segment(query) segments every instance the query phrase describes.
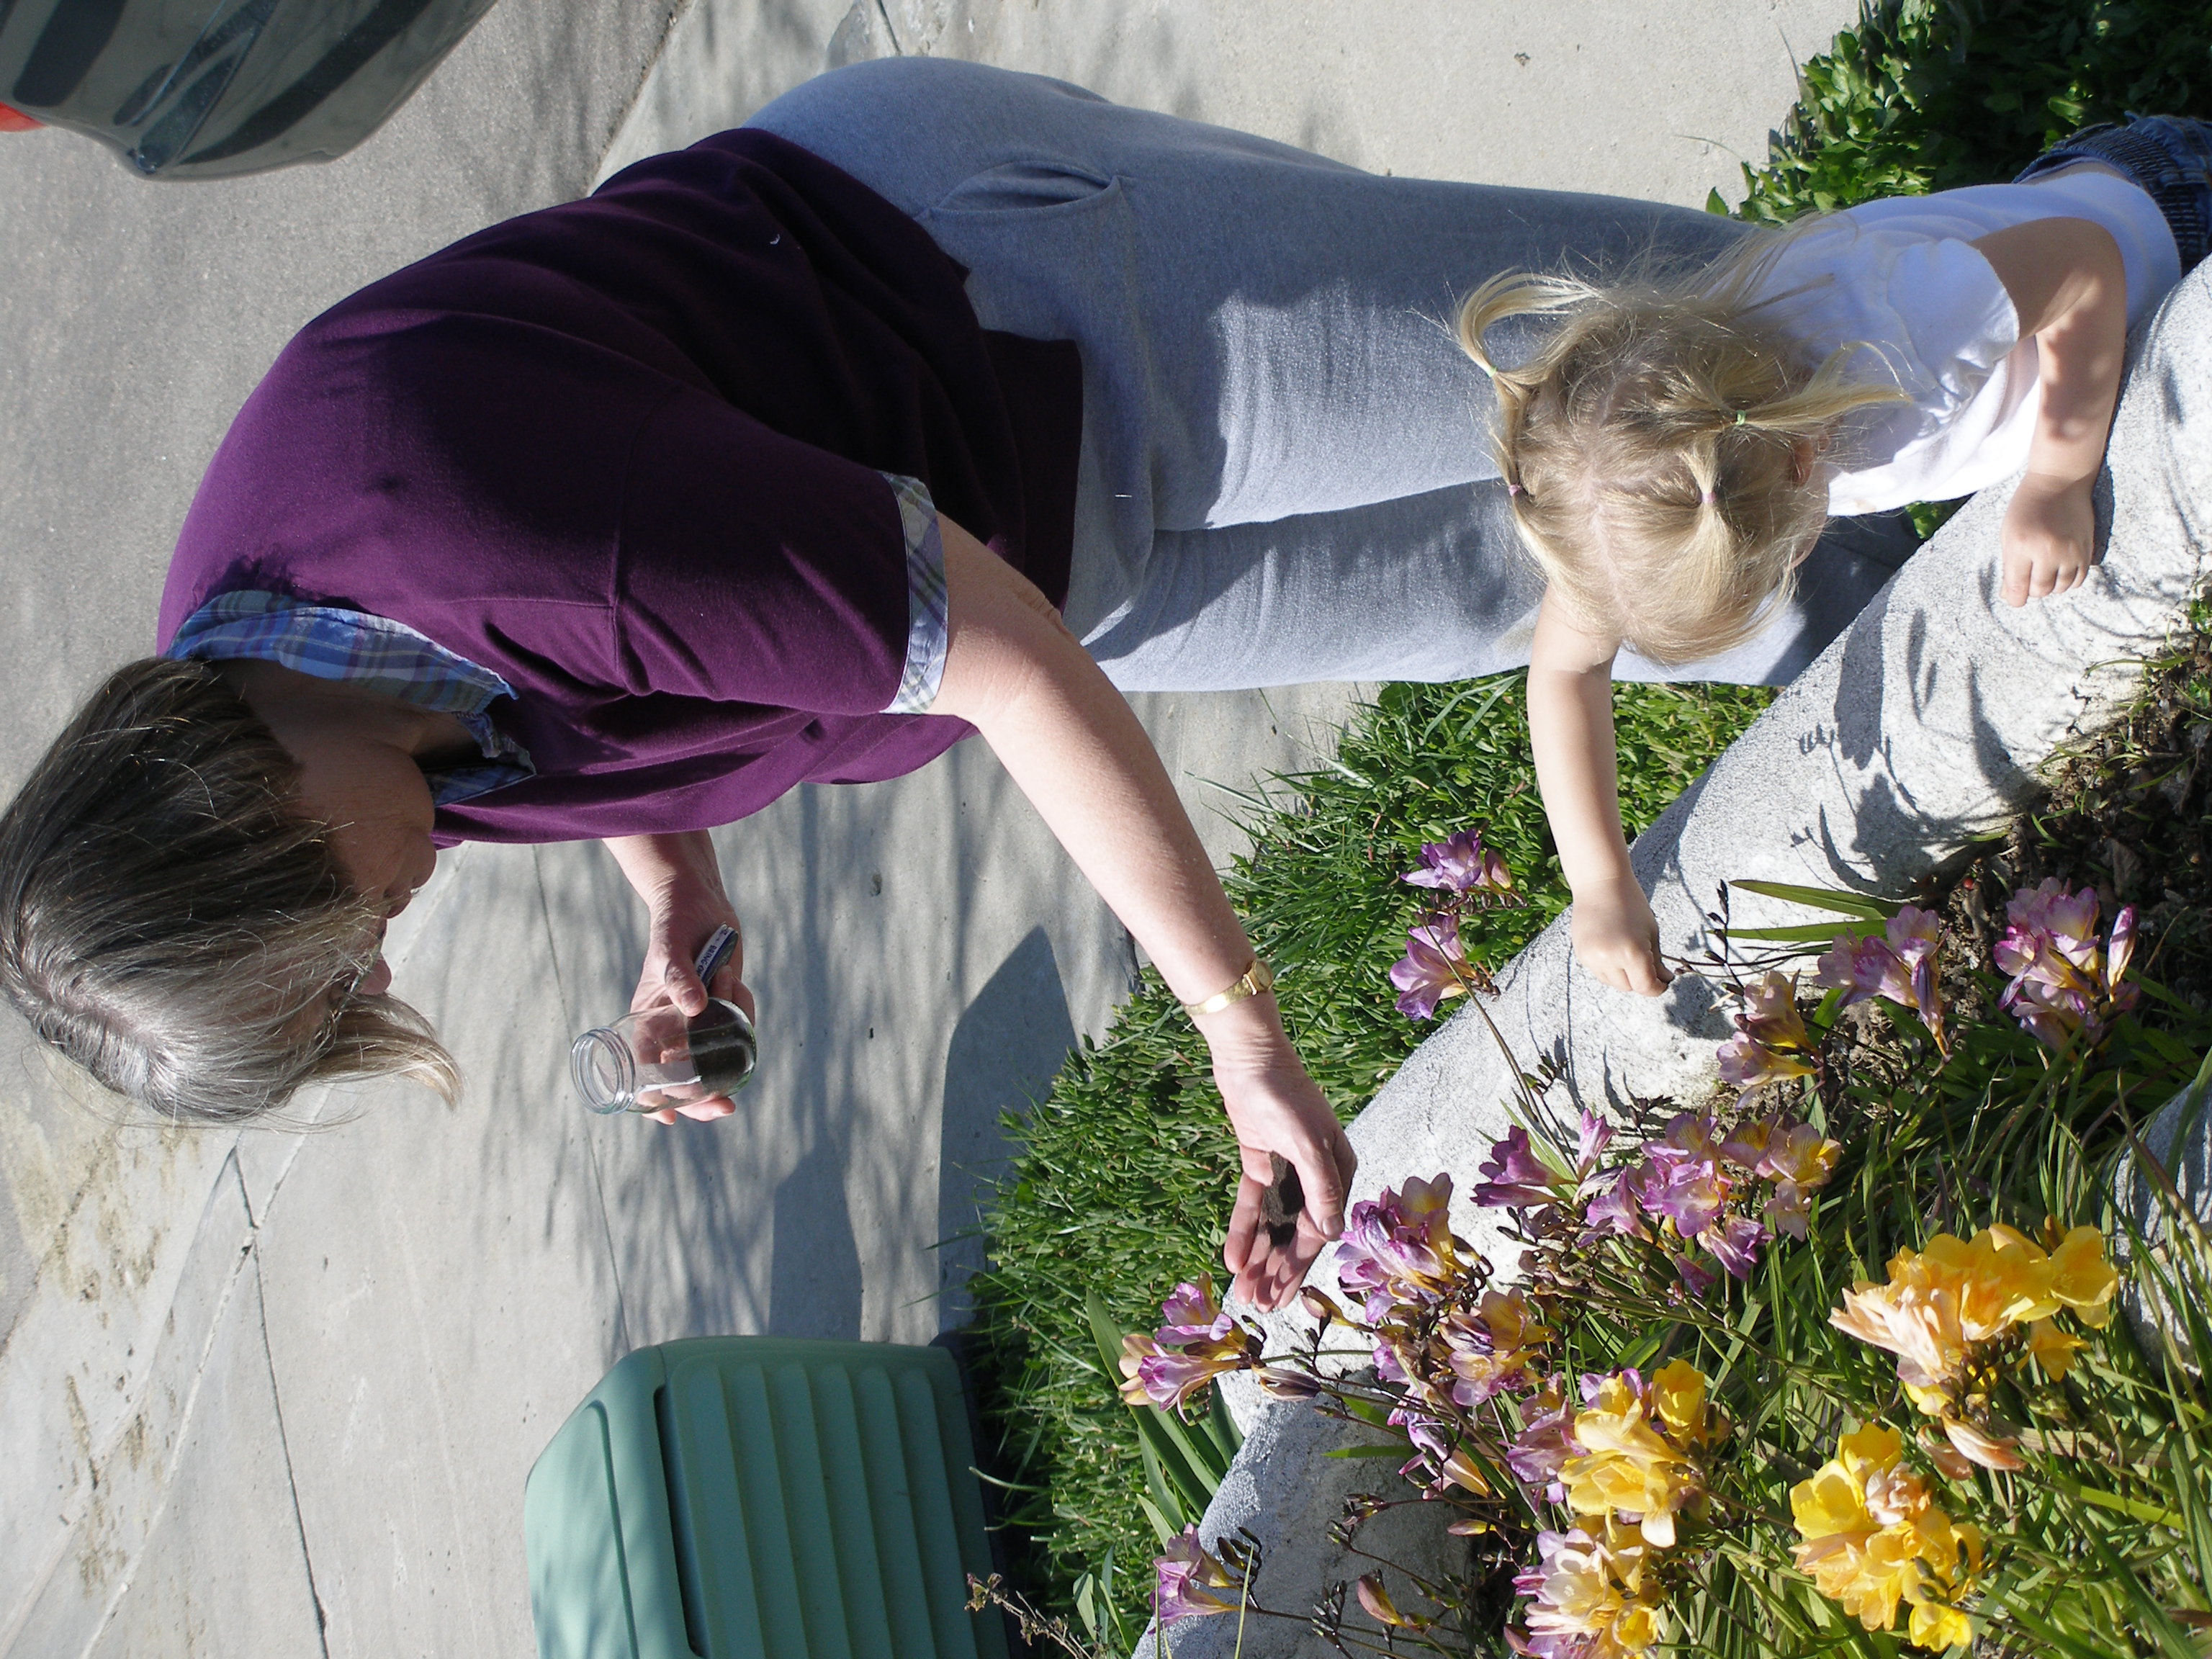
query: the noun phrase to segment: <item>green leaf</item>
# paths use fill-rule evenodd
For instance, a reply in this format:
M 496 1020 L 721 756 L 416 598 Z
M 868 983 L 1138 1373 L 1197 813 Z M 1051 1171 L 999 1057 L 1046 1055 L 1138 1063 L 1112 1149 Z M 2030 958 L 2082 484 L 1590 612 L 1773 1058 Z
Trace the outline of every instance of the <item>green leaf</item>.
M 1729 939 L 1780 943 L 1827 944 L 1842 936 L 1862 938 L 1879 936 L 1886 930 L 1881 921 L 1870 920 L 1844 922 L 1813 923 L 1763 928 L 1729 928 Z
M 1894 915 L 1900 906 L 1897 902 L 1884 901 L 1843 890 L 1752 879 L 1735 879 L 1727 884 L 1732 888 L 1852 917 L 1883 922 Z
M 1138 1501 L 1163 1550 L 1170 1547 L 1182 1534 L 1184 1527 L 1171 1522 L 1159 1507 L 1149 1496 L 1139 1495 Z
M 1338 1459 L 1387 1458 L 1402 1460 L 1409 1455 L 1407 1445 L 1360 1444 L 1325 1449 L 1322 1455 Z

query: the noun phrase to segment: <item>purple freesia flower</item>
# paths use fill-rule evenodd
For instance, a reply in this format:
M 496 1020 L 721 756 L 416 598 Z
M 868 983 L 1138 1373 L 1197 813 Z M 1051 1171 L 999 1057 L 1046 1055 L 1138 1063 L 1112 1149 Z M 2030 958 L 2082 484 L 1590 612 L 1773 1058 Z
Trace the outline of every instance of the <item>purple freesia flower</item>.
M 2027 970 L 2027 961 L 2008 961 L 2008 953 L 2033 955 L 2035 944 L 2047 945 L 2075 967 L 2088 967 L 2096 948 L 2096 927 L 2100 905 L 2094 889 L 2086 887 L 2069 895 L 2063 880 L 2050 877 L 2031 890 L 2018 891 L 2008 901 L 2008 932 L 1995 948 L 1999 969 L 2013 975 Z
M 1137 1378 L 1147 1400 L 1163 1411 L 1176 1410 L 1187 1399 L 1227 1370 L 1239 1369 L 1235 1364 L 1226 1364 L 1219 1358 L 1178 1351 L 1159 1352 L 1142 1358 L 1138 1365 Z
M 1744 1008 L 1734 1017 L 1738 1033 L 1721 1045 L 1717 1054 L 1722 1079 L 1747 1091 L 1761 1084 L 1813 1073 L 1811 1036 L 1796 1007 L 1795 980 L 1778 971 L 1768 973 L 1746 994 Z
M 1742 1216 L 1729 1216 L 1717 1225 L 1707 1228 L 1701 1236 L 1701 1243 L 1731 1275 L 1741 1280 L 1747 1279 L 1756 1262 L 1759 1249 L 1767 1237 L 1766 1230 L 1757 1222 Z
M 1449 1174 L 1441 1174 L 1431 1182 L 1408 1180 L 1402 1191 L 1386 1188 L 1376 1200 L 1355 1202 L 1347 1216 L 1337 1262 L 1339 1282 L 1347 1292 L 1363 1297 L 1366 1319 L 1380 1320 L 1395 1300 L 1430 1304 L 1438 1299 L 1457 1268 L 1455 1243 L 1449 1229 L 1448 1210 L 1452 1185 Z
M 1486 1207 L 1528 1208 L 1549 1204 L 1558 1198 L 1559 1175 L 1535 1156 L 1527 1129 L 1517 1125 L 1492 1144 L 1490 1158 L 1479 1167 L 1485 1180 L 1474 1189 L 1474 1202 Z
M 1500 855 L 1484 846 L 1480 830 L 1472 828 L 1457 833 L 1441 843 L 1425 843 L 1421 849 L 1422 867 L 1401 877 L 1406 884 L 1461 894 L 1478 892 L 1506 892 L 1512 890 L 1512 877 Z
M 1576 1411 L 1565 1396 L 1561 1379 L 1555 1377 L 1526 1407 L 1523 1429 L 1505 1449 L 1504 1460 L 1515 1476 L 1528 1486 L 1545 1487 L 1547 1498 L 1553 1503 L 1564 1502 L 1565 1489 L 1559 1474 L 1566 1461 L 1585 1451 L 1572 1434 Z
M 1673 1149 L 1656 1146 L 1641 1174 L 1635 1194 L 1645 1212 L 1671 1220 L 1683 1238 L 1694 1237 L 1704 1232 L 1727 1199 L 1729 1185 L 1715 1158 L 1665 1155 Z
M 1199 1541 L 1198 1528 L 1194 1523 L 1167 1546 L 1166 1552 L 1156 1560 L 1155 1617 L 1162 1626 L 1185 1619 L 1234 1611 L 1237 1603 L 1222 1598 L 1216 1591 L 1239 1588 L 1237 1578 Z
M 1818 960 L 1814 978 L 1815 985 L 1844 989 L 1843 1006 L 1879 996 L 1903 1005 L 1910 996 L 1910 969 L 1882 938 L 1844 933 L 1836 938 L 1830 951 Z
M 1776 1129 L 1773 1121 L 1767 1119 L 1750 1119 L 1740 1123 L 1717 1143 L 1717 1150 L 1724 1160 L 1736 1168 L 1747 1171 L 1755 1171 Z
M 1765 1212 L 1767 1221 L 1778 1233 L 1787 1233 L 1802 1241 L 1808 1234 L 1809 1193 L 1827 1182 L 1841 1153 L 1840 1143 L 1826 1139 L 1808 1122 L 1778 1123 L 1756 1172 L 1776 1182 Z
M 1670 1258 L 1688 1294 L 1694 1298 L 1702 1299 L 1709 1295 L 1719 1282 L 1719 1276 L 1686 1255 L 1675 1253 Z
M 1209 1277 L 1202 1276 L 1200 1280 L 1180 1282 L 1162 1304 L 1162 1326 L 1155 1336 L 1162 1346 L 1223 1338 L 1233 1328 L 1234 1320 L 1221 1309 Z
M 1580 1114 L 1576 1171 L 1577 1180 L 1586 1177 L 1595 1166 L 1598 1158 L 1614 1137 L 1615 1127 L 1601 1115 L 1584 1107 Z
M 1586 1224 L 1595 1232 L 1634 1235 L 1641 1231 L 1642 1214 L 1635 1194 L 1635 1172 L 1624 1170 L 1614 1182 L 1588 1203 L 1584 1217 Z
M 1887 923 L 1882 938 L 1838 934 L 1830 951 L 1819 960 L 1814 977 L 1817 985 L 1844 989 L 1844 1006 L 1877 997 L 1917 1012 L 1942 1051 L 1948 1053 L 1943 1011 L 1936 987 L 1936 969 L 1942 940 L 1941 921 L 1934 912 L 1905 904 Z
M 2062 883 L 2052 878 L 2029 892 L 2016 893 L 2008 904 L 2008 928 L 1992 950 L 1996 964 L 2010 977 L 2000 1005 L 2045 1047 L 2058 1048 L 2076 1032 L 2091 1043 L 2100 1039 L 2112 1018 L 2132 1009 L 2140 1000 L 2140 987 L 2122 981 L 2133 956 L 2136 916 L 2133 906 L 2122 908 L 2107 939 L 2100 944 L 2096 933 L 2100 902 L 2092 888 L 2068 895 Z
M 1686 1159 L 1707 1159 L 1717 1151 L 1717 1127 L 1711 1115 L 1685 1111 L 1672 1117 L 1660 1139 L 1650 1149 L 1656 1152 L 1676 1154 Z
M 1477 981 L 1464 955 L 1457 916 L 1444 913 L 1431 913 L 1407 933 L 1407 954 L 1389 970 L 1389 981 L 1401 993 L 1395 1005 L 1399 1012 L 1413 1018 L 1431 1018 L 1440 1001 L 1468 992 Z
M 1784 1182 L 1778 1184 L 1764 1208 L 1764 1213 L 1767 1222 L 1778 1234 L 1788 1234 L 1802 1242 L 1808 1237 L 1810 1207 L 1808 1195 L 1805 1189 L 1795 1183 Z

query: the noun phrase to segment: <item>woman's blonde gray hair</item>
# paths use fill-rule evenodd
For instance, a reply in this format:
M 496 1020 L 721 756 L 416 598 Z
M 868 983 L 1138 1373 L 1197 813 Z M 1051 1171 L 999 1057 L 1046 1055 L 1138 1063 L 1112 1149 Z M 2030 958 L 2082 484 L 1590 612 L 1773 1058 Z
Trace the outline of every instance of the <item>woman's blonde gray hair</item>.
M 453 1060 L 419 1013 L 391 997 L 352 993 L 378 951 L 380 909 L 351 889 L 320 825 L 301 816 L 294 795 L 298 768 L 281 744 L 213 666 L 202 663 L 146 659 L 116 672 L 74 718 L 0 817 L 0 990 L 43 1038 L 110 1089 L 169 1120 L 233 1123 L 277 1113 L 305 1084 L 406 1073 L 453 1099 L 459 1083 Z
M 1603 283 L 1566 276 L 1504 272 L 1483 283 L 1461 305 L 1456 331 L 1463 349 L 1492 380 L 1499 401 L 1494 444 L 1518 534 L 1573 620 L 1592 633 L 1621 639 L 1657 665 L 1677 665 L 1717 653 L 1752 636 L 1790 592 L 1796 566 L 1819 538 L 1826 519 L 1826 489 L 1800 447 L 1838 441 L 1842 418 L 1858 408 L 1902 399 L 1895 386 L 1847 377 L 1850 346 L 1814 364 L 1765 316 L 1756 292 L 1787 237 L 1765 232 L 1715 266 L 1673 274 L 1650 267 Z M 1559 319 L 1533 356 L 1511 366 L 1494 361 L 1486 337 L 1502 320 L 1530 316 Z

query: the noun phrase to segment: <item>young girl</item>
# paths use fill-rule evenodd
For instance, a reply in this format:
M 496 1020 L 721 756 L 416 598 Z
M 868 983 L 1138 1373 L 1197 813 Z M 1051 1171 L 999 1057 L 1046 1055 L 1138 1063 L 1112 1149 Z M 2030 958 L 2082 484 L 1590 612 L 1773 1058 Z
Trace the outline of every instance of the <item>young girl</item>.
M 2022 473 L 2002 527 L 2002 596 L 2014 607 L 2077 587 L 2095 558 L 2091 497 L 2116 401 L 2127 334 L 2204 254 L 2212 198 L 2212 124 L 2158 116 L 2078 133 L 2008 184 L 1874 202 L 1793 228 L 1684 277 L 1638 276 L 1610 287 L 1554 275 L 1506 274 L 1486 282 L 1462 306 L 1459 338 L 1498 390 L 1498 454 L 1518 534 L 1547 576 L 1528 679 L 1537 775 L 1573 897 L 1573 946 L 1585 967 L 1617 988 L 1656 995 L 1667 986 L 1652 911 L 1631 870 L 1618 809 L 1609 679 L 1622 646 L 1669 667 L 1716 655 L 1761 630 L 1829 518 L 1954 497 Z M 1509 368 L 1491 360 L 1485 338 L 1503 319 L 1557 314 L 1562 323 L 1528 362 Z

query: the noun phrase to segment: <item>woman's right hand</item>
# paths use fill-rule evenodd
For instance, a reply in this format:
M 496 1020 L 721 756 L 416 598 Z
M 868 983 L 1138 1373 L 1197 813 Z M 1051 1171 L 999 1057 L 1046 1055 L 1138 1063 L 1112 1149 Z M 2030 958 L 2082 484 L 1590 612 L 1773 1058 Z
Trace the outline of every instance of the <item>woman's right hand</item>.
M 1615 989 L 1647 996 L 1662 994 L 1673 977 L 1661 960 L 1657 923 L 1648 900 L 1634 879 L 1626 877 L 1589 882 L 1575 890 L 1570 930 L 1575 955 L 1584 969 Z

